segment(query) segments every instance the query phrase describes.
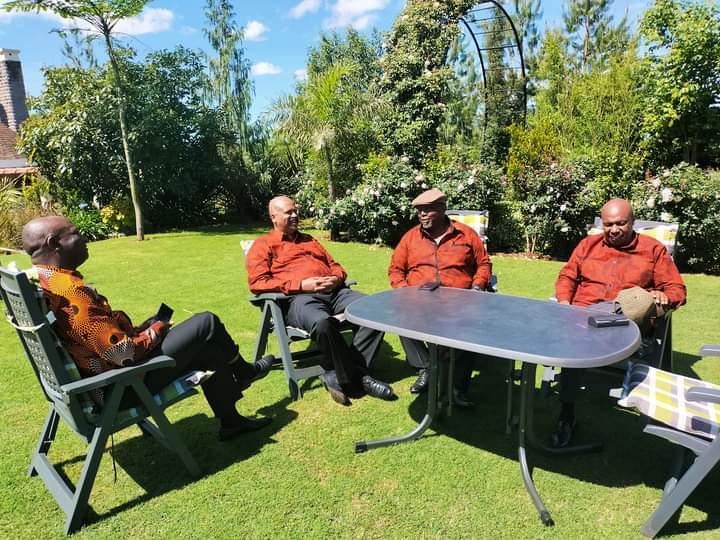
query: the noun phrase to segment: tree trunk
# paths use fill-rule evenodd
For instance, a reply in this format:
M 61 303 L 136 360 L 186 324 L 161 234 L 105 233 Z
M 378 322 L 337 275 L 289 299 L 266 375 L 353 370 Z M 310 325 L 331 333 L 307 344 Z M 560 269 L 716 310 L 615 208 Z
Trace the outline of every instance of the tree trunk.
M 129 141 L 129 132 L 127 124 L 125 94 L 120 71 L 111 41 L 109 27 L 107 32 L 103 32 L 109 57 L 116 82 L 116 89 L 118 98 L 119 120 L 124 153 L 135 217 L 136 233 L 136 237 L 138 241 L 144 241 L 144 233 L 142 212 L 134 169 L 134 162 L 131 147 Z
M 331 150 L 328 145 L 324 145 L 324 151 L 328 169 L 328 196 L 331 203 L 334 203 L 336 198 L 334 182 L 334 176 Z

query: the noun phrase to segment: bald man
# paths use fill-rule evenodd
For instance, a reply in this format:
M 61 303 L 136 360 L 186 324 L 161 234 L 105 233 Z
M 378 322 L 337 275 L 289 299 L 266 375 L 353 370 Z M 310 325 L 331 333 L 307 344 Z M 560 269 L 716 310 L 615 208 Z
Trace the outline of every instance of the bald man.
M 600 310 L 616 313 L 623 311 L 639 325 L 645 335 L 651 331 L 656 318 L 661 317 L 669 309 L 677 308 L 686 302 L 686 289 L 681 275 L 662 243 L 648 236 L 635 233 L 633 229 L 634 215 L 630 203 L 623 199 L 612 199 L 603 206 L 601 213 L 603 234 L 588 236 L 579 243 L 568 261 L 561 270 L 556 283 L 557 302 L 582 306 L 594 306 Z M 575 425 L 575 403 L 582 370 L 563 368 L 560 379 L 561 411 L 557 429 L 550 440 L 554 447 L 563 447 L 569 444 Z
M 211 371 L 215 373 L 201 383 L 205 397 L 220 423 L 219 438 L 225 442 L 243 433 L 259 429 L 271 423 L 271 418 L 250 419 L 240 415 L 234 405 L 252 382 L 266 375 L 272 365 L 272 357 L 266 357 L 253 364 L 246 363 L 219 318 L 210 312 L 197 314 L 175 326 L 169 321 L 150 319 L 135 327 L 125 312 L 112 310 L 106 298 L 84 282 L 84 278 L 76 269 L 88 259 L 87 243 L 72 222 L 60 215 L 34 219 L 24 226 L 22 236 L 24 249 L 30 255 L 49 306 L 55 315 L 54 330 L 85 377 L 137 363 L 159 355 L 166 355 L 175 359 L 176 366 L 150 371 L 143 378 L 152 395 L 179 377 L 193 371 Z M 134 389 L 128 388 L 120 406 L 125 408 L 138 404 Z
M 254 242 L 246 257 L 249 287 L 253 293 L 279 292 L 290 296 L 286 318 L 287 323 L 308 331 L 323 353 L 321 364 L 326 371 L 321 380 L 334 401 L 343 405 L 351 404 L 348 396 L 360 392 L 380 399 L 391 400 L 397 398 L 389 385 L 370 376 L 369 372 L 383 337 L 383 333 L 362 327 L 355 327 L 352 343 L 349 347 L 341 335 L 338 320 L 332 316 L 342 313 L 351 302 L 364 295 L 345 286 L 346 273 L 318 241 L 298 230 L 298 211 L 293 200 L 285 196 L 278 196 L 271 200 L 268 207 L 273 231 Z

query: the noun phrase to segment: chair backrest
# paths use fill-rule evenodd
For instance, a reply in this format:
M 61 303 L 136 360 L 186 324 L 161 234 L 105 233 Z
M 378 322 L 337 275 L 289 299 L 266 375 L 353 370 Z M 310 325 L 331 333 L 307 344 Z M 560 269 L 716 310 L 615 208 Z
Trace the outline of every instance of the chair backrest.
M 63 347 L 51 327 L 56 317 L 47 310 L 42 291 L 32 284 L 26 273 L 0 267 L 0 290 L 5 306 L 7 322 L 14 327 L 46 397 L 52 403 L 59 414 L 79 433 L 86 434 L 92 430 L 83 412 L 88 396 L 70 396 L 61 389 L 62 385 L 81 379 L 80 374 L 75 364 Z
M 240 242 L 241 247 L 245 256 L 247 256 L 247 255 L 253 244 L 255 240 L 253 239 L 241 239 Z
M 675 223 L 669 223 L 657 221 L 635 220 L 633 228 L 637 233 L 646 235 L 656 239 L 665 246 L 669 255 L 673 258 L 676 245 L 679 228 L 679 224 Z M 601 217 L 596 217 L 593 225 L 588 231 L 588 235 L 599 234 L 603 233 Z
M 478 234 L 487 248 L 488 239 L 487 236 L 487 231 L 489 223 L 489 211 L 487 210 L 476 211 L 472 210 L 456 210 L 450 209 L 446 211 L 446 215 L 451 219 L 462 223 L 474 229 Z

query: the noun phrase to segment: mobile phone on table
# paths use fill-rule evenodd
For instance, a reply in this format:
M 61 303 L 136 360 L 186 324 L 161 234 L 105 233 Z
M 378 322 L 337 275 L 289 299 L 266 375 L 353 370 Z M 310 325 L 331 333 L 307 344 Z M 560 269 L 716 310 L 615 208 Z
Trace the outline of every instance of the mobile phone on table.
M 436 289 L 440 286 L 440 282 L 436 282 L 432 281 L 434 282 L 427 282 L 423 284 L 419 287 L 420 290 L 427 291 L 432 291 Z
M 155 317 L 156 320 L 160 320 L 166 322 L 170 322 L 171 319 L 174 312 L 174 310 L 162 302 Z

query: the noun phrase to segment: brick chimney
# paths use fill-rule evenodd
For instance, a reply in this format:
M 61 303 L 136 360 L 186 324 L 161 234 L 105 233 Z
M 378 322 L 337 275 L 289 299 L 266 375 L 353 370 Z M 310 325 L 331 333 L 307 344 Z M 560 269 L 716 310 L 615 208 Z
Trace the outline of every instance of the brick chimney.
M 18 50 L 0 48 L 0 122 L 6 125 L 17 133 L 19 125 L 28 117 L 24 84 L 20 59 Z

